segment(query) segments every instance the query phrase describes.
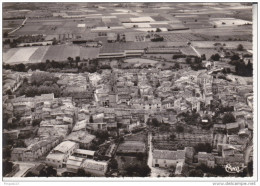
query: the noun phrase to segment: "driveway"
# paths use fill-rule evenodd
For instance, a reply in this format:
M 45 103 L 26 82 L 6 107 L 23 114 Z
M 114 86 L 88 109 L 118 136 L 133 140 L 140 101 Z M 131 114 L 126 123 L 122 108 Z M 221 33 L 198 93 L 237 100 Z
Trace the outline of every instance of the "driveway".
M 152 150 L 153 150 L 152 143 L 152 136 L 150 132 L 148 135 L 148 139 L 149 151 L 147 165 L 150 167 L 151 171 L 150 177 L 158 177 L 158 176 L 163 177 L 167 177 L 171 174 L 168 171 L 168 170 L 156 167 L 152 167 L 152 161 L 153 157 Z

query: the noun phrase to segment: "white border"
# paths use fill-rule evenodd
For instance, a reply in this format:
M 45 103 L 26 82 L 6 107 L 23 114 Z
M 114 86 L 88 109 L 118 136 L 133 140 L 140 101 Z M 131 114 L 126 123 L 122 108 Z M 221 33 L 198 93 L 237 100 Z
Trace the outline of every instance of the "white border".
M 192 181 L 200 183 L 201 185 L 205 185 L 211 182 L 225 182 L 227 186 L 229 181 L 236 182 L 243 182 L 256 181 L 258 173 L 257 171 L 259 163 L 257 160 L 257 149 L 259 148 L 259 144 L 257 142 L 258 127 L 257 124 L 258 120 L 257 119 L 258 111 L 257 106 L 258 100 L 257 96 L 254 96 L 254 158 L 254 177 L 238 178 L 227 177 L 209 178 L 187 178 L 183 177 L 163 178 L 92 178 L 56 178 L 4 178 L 4 184 L 7 185 L 19 184 L 26 185 L 45 184 L 43 185 L 52 184 L 56 184 L 61 183 L 66 185 L 66 182 L 71 186 L 71 182 L 77 181 L 76 184 L 80 184 L 93 181 L 94 182 L 104 182 L 116 184 L 122 184 L 115 182 L 124 182 L 123 184 L 129 184 L 125 182 L 145 182 L 156 181 L 155 183 L 162 182 L 174 182 L 174 184 L 182 184 L 188 183 L 192 184 Z M 257 95 L 258 91 L 258 67 L 257 63 L 258 55 L 258 50 L 257 45 L 258 39 L 257 35 L 258 21 L 258 16 L 257 14 L 258 8 L 256 4 L 253 9 L 253 50 L 254 80 L 254 95 Z M 225 1 L 217 0 L 213 2 L 220 2 L 227 3 L 238 2 L 240 1 L 233 0 Z M 42 1 L 32 0 L 30 1 L 22 1 L 25 2 L 53 2 L 49 0 L 48 1 L 44 0 Z M 143 1 L 129 1 L 132 2 L 159 2 L 155 1 L 141 0 Z M 122 2 L 119 0 L 114 0 L 110 1 L 106 0 L 101 1 L 104 2 Z M 176 2 L 191 2 L 193 3 L 197 1 L 189 1 L 179 0 Z M 66 0 L 64 1 L 54 1 L 57 2 L 71 2 L 71 0 Z M 4 1 L 3 2 L 17 2 L 17 0 Z M 208 0 L 200 0 L 199 2 L 211 2 Z M 258 2 L 256 1 L 244 0 L 243 2 Z M 89 0 L 86 2 L 99 2 L 94 0 Z M 162 2 L 172 2 L 174 1 L 164 0 Z M 2 162 L 0 172 L 2 177 Z M 76 1 L 79 2 L 85 2 L 87 1 L 81 0 Z M 2 12 L 2 3 L 1 4 L 1 14 Z M 2 60 L 2 51 L 0 56 Z M 2 92 L 2 83 L 1 85 L 1 94 Z M 1 137 L 2 135 L 2 126 L 1 128 Z M 0 68 L 1 73 L 2 74 L 2 68 Z M 1 101 L 2 101 L 2 96 L 0 97 Z M 0 78 L 2 82 L 2 76 Z M 1 110 L 1 116 L 2 114 L 2 108 Z M 2 148 L 2 142 L 1 144 L 1 150 Z M 2 158 L 2 152 L 0 156 Z M 65 182 L 58 182 L 60 181 L 65 181 Z M 41 181 L 45 181 L 44 183 Z M 2 27 L 2 20 L 1 25 Z M 33 182 L 26 182 L 31 181 Z M 2 42 L 2 36 L 1 39 Z M 2 50 L 2 44 L 1 47 Z

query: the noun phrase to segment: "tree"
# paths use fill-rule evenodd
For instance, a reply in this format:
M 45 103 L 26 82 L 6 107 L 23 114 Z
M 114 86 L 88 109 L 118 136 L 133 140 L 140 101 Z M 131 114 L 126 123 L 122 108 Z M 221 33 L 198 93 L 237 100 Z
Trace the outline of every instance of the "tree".
M 191 58 L 189 57 L 186 58 L 186 63 L 189 64 L 191 64 Z
M 78 68 L 78 64 L 80 61 L 80 56 L 77 56 L 75 60 L 76 61 L 76 65 Z
M 46 169 L 46 176 L 48 177 L 55 176 L 53 177 L 57 176 L 57 172 L 52 166 L 48 166 Z
M 3 160 L 3 165 L 2 163 L 3 167 L 3 174 L 4 176 L 12 171 L 13 165 L 15 165 L 11 162 L 7 160 Z
M 113 160 L 112 158 L 109 164 L 110 168 L 114 170 L 117 170 L 118 168 L 118 164 L 117 160 L 113 158 Z
M 8 37 L 8 33 L 6 32 L 4 32 L 3 35 L 4 38 Z
M 220 57 L 220 56 L 217 52 L 215 55 L 214 53 L 211 57 L 212 60 L 215 61 L 219 61 Z
M 233 54 L 235 55 L 231 56 L 231 60 L 233 61 L 241 59 L 240 58 L 238 54 Z
M 27 71 L 25 69 L 25 65 L 21 63 L 16 65 L 15 66 L 15 71 L 23 72 Z
M 248 165 L 247 169 L 250 176 L 253 176 L 253 161 L 250 161 L 248 164 Z
M 158 127 L 160 125 L 159 121 L 155 118 L 153 118 L 152 121 L 152 125 L 156 127 Z
M 156 32 L 161 32 L 161 30 L 162 29 L 158 28 L 157 27 Z
M 191 177 L 203 177 L 204 174 L 202 170 L 198 169 L 199 170 L 193 169 L 192 169 L 188 172 L 188 176 Z
M 244 49 L 243 45 L 241 44 L 240 43 L 237 47 L 238 52 L 239 51 L 243 51 Z
M 32 126 L 39 126 L 42 120 L 40 119 L 34 119 L 32 123 Z
M 198 152 L 204 152 L 211 153 L 212 151 L 212 147 L 210 143 L 199 143 L 195 146 L 194 147 L 195 151 Z
M 83 168 L 79 168 L 81 169 L 78 169 L 76 176 L 79 177 L 85 177 L 86 175 L 85 170 Z
M 93 116 L 91 115 L 90 114 L 89 122 L 91 123 L 95 122 L 93 120 Z
M 147 166 L 149 165 L 144 164 L 146 165 L 135 164 L 134 165 L 130 165 L 126 167 L 125 167 L 124 171 L 125 169 L 127 176 L 131 176 L 146 177 L 151 173 L 151 169 Z
M 222 121 L 223 124 L 230 123 L 232 123 L 236 121 L 236 120 L 233 114 L 229 112 L 230 113 L 227 113 L 223 116 Z
M 176 135 L 174 134 L 172 134 L 169 136 L 171 141 L 174 141 L 176 137 Z
M 206 55 L 204 54 L 201 55 L 201 60 L 206 60 Z
M 181 133 L 184 132 L 184 127 L 180 125 L 177 125 L 176 127 L 176 131 L 177 133 Z
M 67 58 L 70 65 L 71 68 L 72 66 L 72 62 L 73 58 L 69 57 Z

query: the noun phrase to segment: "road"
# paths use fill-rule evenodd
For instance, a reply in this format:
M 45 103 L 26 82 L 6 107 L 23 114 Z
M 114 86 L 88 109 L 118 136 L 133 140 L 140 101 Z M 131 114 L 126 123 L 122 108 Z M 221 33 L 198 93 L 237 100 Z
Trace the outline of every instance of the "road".
M 189 46 L 194 50 L 198 57 L 201 57 L 200 53 L 191 45 Z
M 26 172 L 31 168 L 35 166 L 36 163 L 30 162 L 12 162 L 15 164 L 19 164 L 19 166 L 20 170 L 12 177 L 23 177 Z
M 152 161 L 153 157 L 152 150 L 153 150 L 152 143 L 152 136 L 150 132 L 148 135 L 148 139 L 149 151 L 147 165 L 150 167 L 151 171 L 150 177 L 159 177 L 157 176 L 164 177 L 168 177 L 170 173 L 165 169 L 160 168 L 156 167 L 152 167 Z

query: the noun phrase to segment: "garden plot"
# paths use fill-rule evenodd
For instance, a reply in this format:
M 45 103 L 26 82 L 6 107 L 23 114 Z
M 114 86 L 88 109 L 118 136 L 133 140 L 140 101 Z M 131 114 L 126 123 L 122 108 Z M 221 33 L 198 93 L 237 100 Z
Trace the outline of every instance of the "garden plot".
M 29 62 L 30 57 L 32 56 L 34 52 L 39 48 L 37 47 L 28 47 L 26 48 L 20 48 L 5 62 L 10 63 L 16 63 L 21 62 L 25 63 Z
M 241 20 L 243 19 L 227 18 L 211 18 L 210 20 L 212 24 L 222 27 L 220 26 L 232 26 L 248 24 L 252 24 L 252 22 L 251 21 Z

